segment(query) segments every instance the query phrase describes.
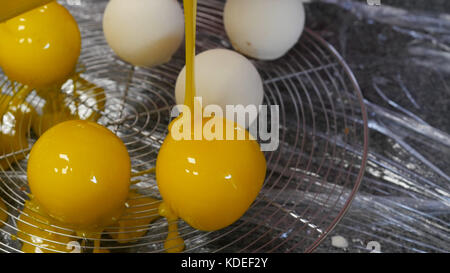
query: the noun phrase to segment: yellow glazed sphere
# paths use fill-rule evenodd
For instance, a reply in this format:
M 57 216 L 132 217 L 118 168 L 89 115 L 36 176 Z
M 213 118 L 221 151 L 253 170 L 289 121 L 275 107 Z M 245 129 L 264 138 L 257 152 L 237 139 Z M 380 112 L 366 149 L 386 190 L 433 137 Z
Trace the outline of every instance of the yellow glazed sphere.
M 258 143 L 254 140 L 250 139 L 248 131 L 233 122 L 232 127 L 235 130 L 245 130 L 246 140 L 175 140 L 170 132 L 165 140 L 159 152 L 156 164 L 156 177 L 159 190 L 164 201 L 174 213 L 180 217 L 193 227 L 200 230 L 209 231 L 218 230 L 230 225 L 240 218 L 249 208 L 261 189 L 265 178 L 266 168 L 266 161 Z M 223 119 L 224 127 L 231 122 Z M 202 124 L 206 124 L 206 118 Z
M 128 194 L 131 174 L 131 163 L 126 147 L 120 139 L 106 128 L 93 122 L 75 120 L 61 123 L 48 130 L 40 137 L 31 150 L 27 170 L 30 189 L 32 194 L 44 211 L 57 220 L 76 229 L 93 230 L 103 227 L 116 221 L 122 214 Z
M 36 88 L 64 82 L 74 70 L 76 64 L 81 51 L 81 36 L 77 23 L 67 10 L 56 1 L 32 10 L 0 24 L 0 35 L 1 39 L 0 48 L 0 65 L 5 73 L 10 79 Z

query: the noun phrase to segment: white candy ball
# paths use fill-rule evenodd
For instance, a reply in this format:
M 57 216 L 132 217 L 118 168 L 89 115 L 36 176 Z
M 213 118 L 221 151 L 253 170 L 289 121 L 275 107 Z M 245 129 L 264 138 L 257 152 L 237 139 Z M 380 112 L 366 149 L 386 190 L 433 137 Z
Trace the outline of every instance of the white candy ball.
M 263 60 L 273 60 L 281 57 L 287 53 L 298 41 L 304 28 L 305 20 L 305 13 L 302 0 L 227 0 L 224 12 L 224 23 L 227 34 L 234 48 L 238 51 L 248 56 Z
M 113 50 L 119 57 L 133 65 L 151 67 L 168 62 L 182 43 L 184 34 L 184 16 L 180 4 L 175 0 L 111 0 L 108 4 L 104 13 L 103 22 L 103 28 L 105 37 L 108 43 Z
M 236 52 L 225 49 L 214 49 L 203 52 L 195 57 L 196 96 L 202 98 L 202 103 L 203 107 L 214 104 L 221 107 L 224 115 L 226 115 L 226 105 L 244 105 L 242 106 L 254 105 L 258 107 L 262 104 L 264 93 L 262 80 L 256 68 L 247 58 Z M 186 68 L 183 68 L 177 79 L 176 86 L 176 100 L 177 104 L 184 104 L 186 73 Z M 243 126 L 251 124 L 255 119 L 251 119 L 248 124 L 240 124 Z

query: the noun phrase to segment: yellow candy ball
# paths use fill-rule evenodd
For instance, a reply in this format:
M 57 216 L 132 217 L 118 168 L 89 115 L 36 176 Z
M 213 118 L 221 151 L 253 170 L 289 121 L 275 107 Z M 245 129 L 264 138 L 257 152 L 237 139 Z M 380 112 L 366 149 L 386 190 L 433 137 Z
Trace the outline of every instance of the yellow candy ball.
M 257 196 L 262 187 L 266 171 L 266 161 L 258 143 L 250 138 L 248 131 L 233 122 L 231 125 L 234 131 L 241 130 L 245 131 L 246 140 L 175 140 L 170 132 L 165 140 L 159 152 L 156 164 L 156 177 L 159 190 L 164 201 L 171 209 L 177 215 L 193 227 L 200 230 L 211 231 L 221 229 L 230 225 L 240 218 L 248 209 Z M 232 121 L 223 120 L 223 129 Z M 206 124 L 206 118 L 202 124 Z
M 0 36 L 2 40 L 0 44 L 0 65 L 7 76 L 12 80 L 37 88 L 59 83 L 64 82 L 74 70 L 76 64 L 81 50 L 81 37 L 77 23 L 67 9 L 56 2 L 56 1 L 32 10 L 0 24 Z
M 118 219 L 124 210 L 130 184 L 131 168 L 130 158 L 124 144 L 119 138 L 106 128 L 93 122 L 75 120 L 61 123 L 48 130 L 40 137 L 31 150 L 27 170 L 30 189 L 35 199 L 50 216 L 65 224 L 77 229 L 94 230 L 112 223 Z

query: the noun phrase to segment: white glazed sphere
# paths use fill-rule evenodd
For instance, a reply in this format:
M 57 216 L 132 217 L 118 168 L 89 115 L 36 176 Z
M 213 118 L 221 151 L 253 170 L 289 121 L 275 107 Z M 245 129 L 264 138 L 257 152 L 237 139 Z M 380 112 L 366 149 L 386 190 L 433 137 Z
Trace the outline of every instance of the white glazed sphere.
M 198 54 L 195 59 L 196 97 L 202 97 L 202 103 L 203 107 L 214 104 L 221 107 L 225 117 L 226 113 L 226 105 L 242 105 L 244 106 L 253 105 L 259 108 L 263 101 L 264 93 L 262 80 L 255 66 L 245 57 L 238 53 L 231 50 L 223 49 L 213 49 Z M 184 67 L 177 78 L 176 87 L 176 101 L 179 105 L 184 104 L 185 92 L 186 68 Z M 241 126 L 248 127 L 255 119 L 249 119 L 249 124 L 241 124 Z
M 224 12 L 224 23 L 227 34 L 234 48 L 238 51 L 246 55 L 257 59 L 266 60 L 273 60 L 281 57 L 287 53 L 298 41 L 303 31 L 305 22 L 305 12 L 302 0 L 227 0 Z
M 153 67 L 168 62 L 180 46 L 183 40 L 184 34 L 184 16 L 180 4 L 175 0 L 111 0 L 108 4 L 105 10 L 103 20 L 103 28 L 105 37 L 109 45 L 118 56 L 124 60 L 136 66 L 140 66 Z

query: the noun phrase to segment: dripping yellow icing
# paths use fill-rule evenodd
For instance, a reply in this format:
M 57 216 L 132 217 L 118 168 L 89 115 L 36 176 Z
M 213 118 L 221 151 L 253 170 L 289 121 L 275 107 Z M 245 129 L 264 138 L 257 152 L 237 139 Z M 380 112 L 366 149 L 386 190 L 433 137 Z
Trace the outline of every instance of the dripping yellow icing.
M 33 118 L 32 127 L 34 132 L 39 136 L 55 125 L 64 121 L 77 119 L 82 120 L 97 121 L 101 115 L 100 113 L 104 108 L 106 100 L 105 92 L 103 88 L 99 87 L 80 76 L 81 72 L 79 72 L 69 78 L 71 79 L 66 84 L 70 84 L 74 87 L 69 94 L 63 93 L 61 84 L 50 87 L 37 89 L 37 94 L 43 99 L 45 104 L 42 109 L 42 114 L 36 114 Z
M 167 219 L 168 227 L 168 234 L 166 239 L 164 243 L 164 247 L 167 253 L 176 253 L 181 252 L 185 249 L 184 241 L 181 237 L 178 231 L 178 216 L 163 202 L 159 207 L 159 214 Z
M 22 151 L 28 148 L 27 136 L 29 132 L 29 128 L 32 118 L 35 114 L 34 110 L 24 99 L 29 92 L 29 88 L 23 87 L 12 96 L 6 95 L 0 95 L 0 155 L 9 155 L 0 161 L 0 169 L 7 170 L 14 163 L 24 158 L 27 155 Z
M 160 200 L 143 196 L 132 189 L 129 194 L 125 211 L 121 218 L 111 227 L 106 229 L 105 232 L 109 234 L 115 240 L 120 243 L 127 243 L 136 241 L 143 236 L 148 230 L 148 225 L 159 218 L 158 208 L 160 204 Z
M 17 221 L 17 226 L 18 232 L 16 238 L 22 242 L 22 251 L 26 253 L 45 253 L 68 252 L 72 252 L 74 250 L 69 243 L 77 240 L 72 238 L 76 234 L 71 230 L 62 228 L 60 223 L 55 228 L 55 222 L 48 216 L 42 210 L 38 203 L 33 200 L 27 201 Z
M 174 218 L 179 217 L 196 229 L 207 231 L 219 230 L 230 225 L 239 219 L 248 209 L 258 194 L 264 181 L 266 170 L 266 163 L 265 158 L 257 142 L 250 136 L 249 132 L 234 122 L 221 117 L 202 118 L 194 114 L 197 104 L 195 97 L 194 70 L 196 1 L 184 0 L 186 23 L 186 85 L 185 104 L 183 113 L 169 125 L 169 133 L 160 149 L 156 164 L 156 179 L 166 210 L 172 212 L 168 215 Z M 203 136 L 199 139 L 192 140 L 194 133 L 191 126 L 191 139 L 176 139 L 173 132 L 192 123 L 194 125 L 194 131 L 200 122 L 201 129 L 206 128 L 201 124 L 213 123 L 216 130 L 221 124 L 225 130 L 216 134 L 222 139 L 208 139 Z M 227 139 L 228 133 L 235 135 L 243 135 L 244 139 Z
M 4 225 L 4 224 L 7 220 L 8 216 L 6 212 L 7 210 L 6 204 L 4 203 L 2 199 L 0 199 L 0 227 Z

